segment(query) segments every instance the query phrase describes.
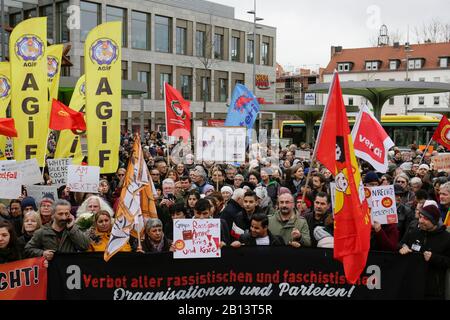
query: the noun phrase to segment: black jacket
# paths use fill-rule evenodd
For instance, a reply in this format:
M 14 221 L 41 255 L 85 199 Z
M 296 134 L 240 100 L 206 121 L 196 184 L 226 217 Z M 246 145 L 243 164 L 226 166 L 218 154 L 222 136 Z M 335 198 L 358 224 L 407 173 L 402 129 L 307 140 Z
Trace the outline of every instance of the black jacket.
M 402 239 L 411 223 L 415 218 L 415 216 L 414 212 L 409 206 L 402 204 L 397 204 L 397 208 L 398 222 L 397 226 L 399 231 L 399 239 Z
M 233 221 L 237 226 L 245 231 L 249 230 L 251 225 L 251 218 L 252 216 L 249 217 L 245 210 L 241 210 L 236 216 Z M 264 214 L 265 213 L 262 209 L 257 206 L 255 209 L 255 212 L 252 214 L 262 213 Z
M 230 233 L 232 226 L 233 222 L 236 218 L 238 214 L 242 211 L 242 207 L 234 200 L 230 199 L 223 211 L 221 213 L 219 218 L 224 219 L 227 225 L 228 229 L 228 234 Z
M 250 232 L 245 232 L 244 234 L 240 236 L 239 241 L 243 244 L 250 246 L 257 246 L 256 239 L 257 238 L 252 237 L 252 236 Z M 269 231 L 268 230 L 268 234 L 271 246 L 282 246 L 286 244 L 281 236 L 274 235 Z
M 420 229 L 416 229 L 405 235 L 405 238 L 402 240 L 401 245 L 406 244 L 411 250 L 414 243 L 419 247 L 420 245 L 420 254 L 426 251 L 430 251 L 432 254 L 431 258 L 428 263 L 428 268 L 426 278 L 426 286 L 425 297 L 432 299 L 443 299 L 445 291 L 445 274 L 447 269 L 450 268 L 450 233 L 446 232 L 446 226 L 442 226 L 431 232 L 424 231 Z

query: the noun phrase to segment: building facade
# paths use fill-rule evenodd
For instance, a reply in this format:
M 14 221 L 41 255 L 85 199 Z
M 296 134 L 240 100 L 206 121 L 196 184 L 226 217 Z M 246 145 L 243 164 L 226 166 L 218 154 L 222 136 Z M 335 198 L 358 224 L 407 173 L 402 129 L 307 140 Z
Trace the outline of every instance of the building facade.
M 233 88 L 239 82 L 253 89 L 253 63 L 255 59 L 257 85 L 256 96 L 267 103 L 275 103 L 276 59 L 276 28 L 259 25 L 256 31 L 256 39 L 253 39 L 254 23 L 234 19 L 234 8 L 202 0 L 121 0 L 83 1 L 78 0 L 62 1 L 38 0 L 38 6 L 25 4 L 22 10 L 9 10 L 9 21 L 11 28 L 27 17 L 48 16 L 48 37 L 50 43 L 63 43 L 72 45 L 69 54 L 73 67 L 63 69 L 63 76 L 78 77 L 84 73 L 84 40 L 91 29 L 105 21 L 123 21 L 122 50 L 122 79 L 147 83 L 147 92 L 143 97 L 145 127 L 151 130 L 159 130 L 165 123 L 164 115 L 163 84 L 165 80 L 181 92 L 185 99 L 191 101 L 191 110 L 194 124 L 203 118 L 203 99 L 207 100 L 206 119 L 225 119 Z M 141 96 L 124 96 L 122 102 L 122 125 L 126 128 L 136 130 L 140 123 L 141 115 Z M 253 51 L 254 45 L 256 53 L 255 57 Z
M 407 45 L 401 45 L 397 43 L 392 46 L 385 46 L 368 48 L 346 49 L 339 47 L 331 47 L 331 59 L 324 73 L 324 82 L 331 82 L 334 69 L 338 71 L 341 81 L 418 81 L 450 83 L 450 43 L 431 43 Z M 429 94 L 392 97 L 384 106 L 382 112 L 384 114 L 403 114 L 415 108 L 441 108 L 450 106 L 449 94 Z M 344 95 L 344 101 L 346 105 L 360 105 L 363 101 L 363 97 Z

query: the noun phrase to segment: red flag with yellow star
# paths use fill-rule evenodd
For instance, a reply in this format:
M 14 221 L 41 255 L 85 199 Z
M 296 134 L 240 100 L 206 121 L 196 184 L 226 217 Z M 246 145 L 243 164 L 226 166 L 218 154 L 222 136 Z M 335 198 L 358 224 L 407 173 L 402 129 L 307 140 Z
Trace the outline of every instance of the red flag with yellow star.
M 336 188 L 334 216 L 335 220 L 334 239 L 334 258 L 342 262 L 344 266 L 345 275 L 348 282 L 353 283 L 357 281 L 365 267 L 370 246 L 370 239 L 371 227 L 369 210 L 365 197 L 360 174 L 353 147 L 353 143 L 347 117 L 338 75 L 336 71 L 330 87 L 327 104 L 324 111 L 314 154 L 317 160 L 330 170 L 335 178 Z

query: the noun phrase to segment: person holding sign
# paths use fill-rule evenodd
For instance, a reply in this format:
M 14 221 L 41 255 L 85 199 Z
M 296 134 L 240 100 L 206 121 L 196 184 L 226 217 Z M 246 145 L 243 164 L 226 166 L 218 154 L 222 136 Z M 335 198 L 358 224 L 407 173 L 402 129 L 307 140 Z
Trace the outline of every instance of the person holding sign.
M 211 204 L 208 200 L 204 199 L 201 199 L 197 201 L 197 202 L 194 209 L 194 219 L 209 219 L 213 218 L 211 215 Z M 221 241 L 220 246 L 221 248 L 226 245 L 230 243 L 230 235 L 227 223 L 224 219 L 221 218 L 220 221 L 221 221 L 220 225 L 221 231 L 220 229 Z

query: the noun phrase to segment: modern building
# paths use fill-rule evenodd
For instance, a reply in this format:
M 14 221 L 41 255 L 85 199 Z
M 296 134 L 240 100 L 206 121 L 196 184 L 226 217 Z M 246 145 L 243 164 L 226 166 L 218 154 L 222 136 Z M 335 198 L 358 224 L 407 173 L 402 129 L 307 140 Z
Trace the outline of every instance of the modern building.
M 9 25 L 13 27 L 27 17 L 48 16 L 48 37 L 50 43 L 64 43 L 72 45 L 69 54 L 73 66 L 64 68 L 62 75 L 68 77 L 78 77 L 84 73 L 84 41 L 90 30 L 100 23 L 119 20 L 123 22 L 123 31 L 122 78 L 146 83 L 148 92 L 143 97 L 143 111 L 145 126 L 152 130 L 160 130 L 164 123 L 163 81 L 167 81 L 181 92 L 184 98 L 191 101 L 191 110 L 195 124 L 202 120 L 203 98 L 207 100 L 206 119 L 225 119 L 233 88 L 238 83 L 243 83 L 251 89 L 256 79 L 256 96 L 266 103 L 275 103 L 276 61 L 276 28 L 258 24 L 256 31 L 256 39 L 253 39 L 254 23 L 240 20 L 234 18 L 234 8 L 202 0 L 121 0 L 86 1 L 74 0 L 66 1 L 36 0 L 37 4 L 24 3 L 22 9 L 9 8 Z M 142 112 L 140 96 L 124 96 L 122 102 L 122 126 L 134 130 L 139 127 Z M 256 66 L 254 78 L 253 62 Z
M 315 105 L 315 94 L 308 94 L 307 92 L 309 85 L 319 83 L 320 81 L 320 73 L 315 72 L 308 69 L 298 69 L 299 72 L 294 74 L 287 73 L 281 74 L 277 77 L 276 84 L 276 104 L 304 104 Z
M 340 46 L 331 46 L 331 59 L 324 72 L 324 82 L 331 82 L 333 71 L 338 70 L 341 82 L 348 81 L 418 81 L 450 83 L 450 42 L 445 43 L 403 44 L 396 43 L 392 46 L 383 46 L 367 48 L 344 49 Z M 436 94 L 403 96 L 392 97 L 384 106 L 382 114 L 404 114 L 415 108 L 428 108 L 450 107 L 449 93 Z M 363 97 L 353 96 L 345 95 L 344 99 L 345 105 L 361 105 Z

